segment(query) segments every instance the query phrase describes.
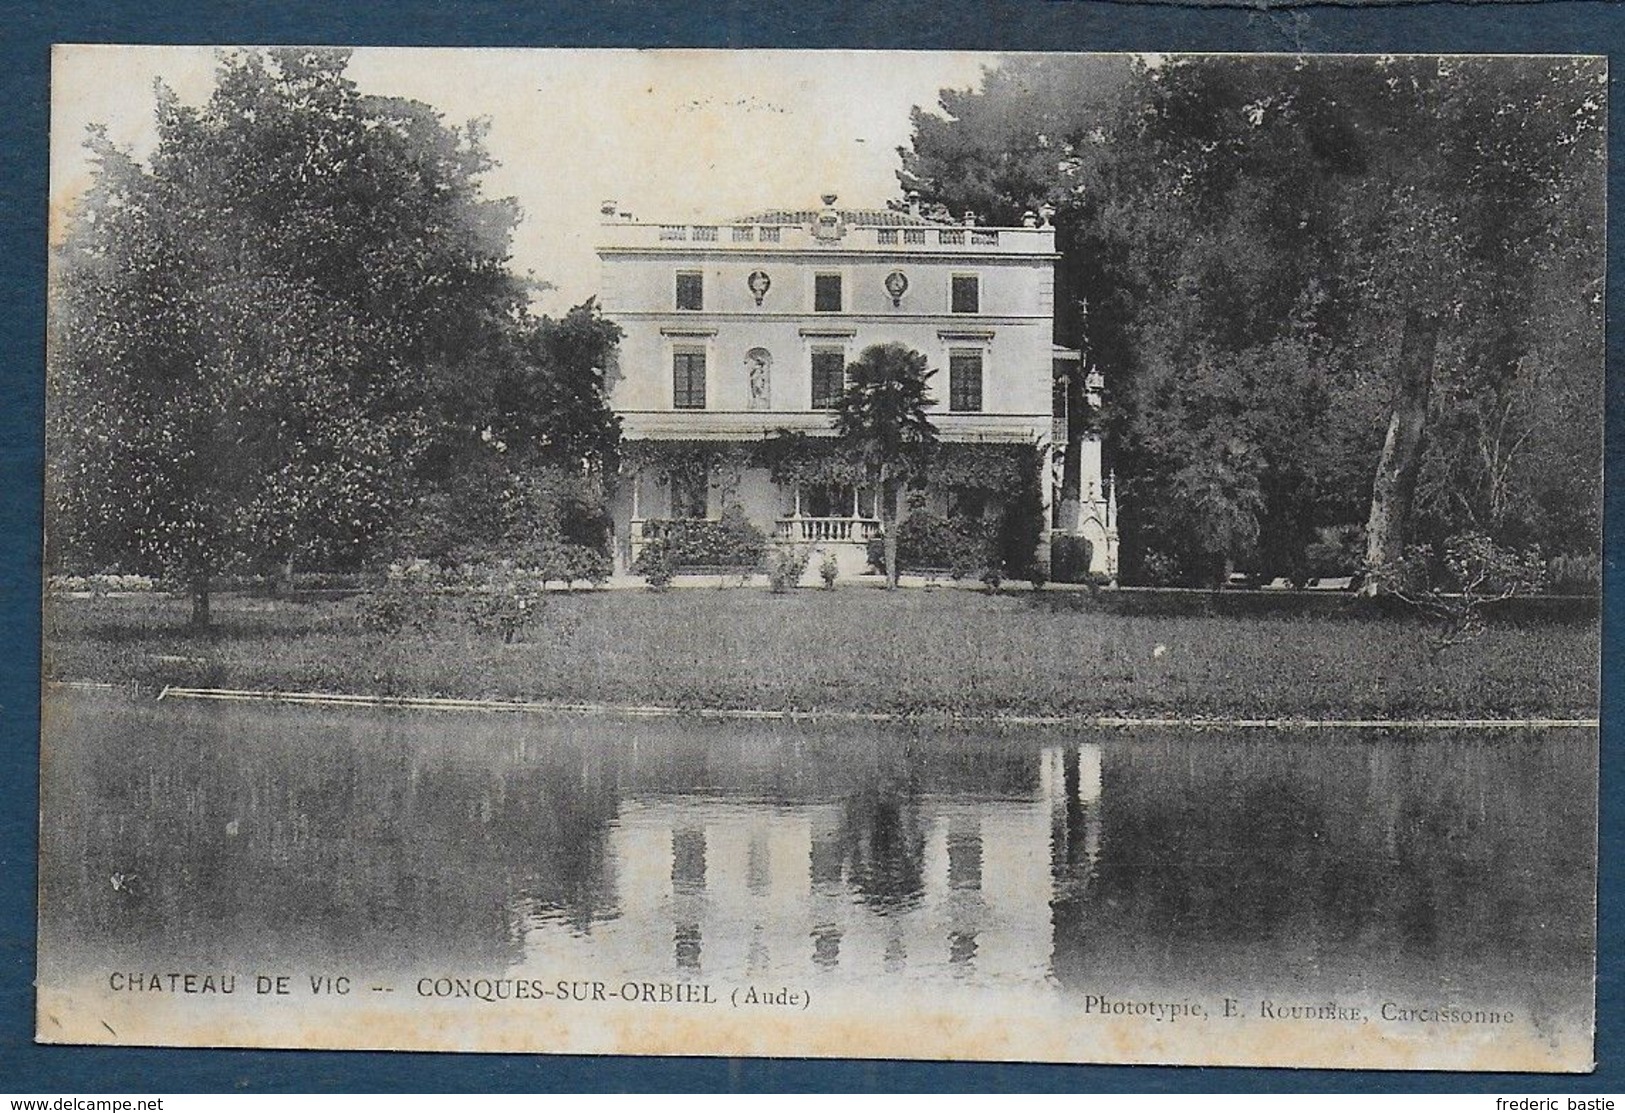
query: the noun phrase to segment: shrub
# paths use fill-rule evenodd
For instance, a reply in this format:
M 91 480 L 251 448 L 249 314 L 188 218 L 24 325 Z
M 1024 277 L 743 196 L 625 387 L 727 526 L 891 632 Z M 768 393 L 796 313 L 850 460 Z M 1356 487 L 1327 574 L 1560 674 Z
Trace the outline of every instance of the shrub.
M 540 615 L 544 602 L 545 584 L 539 571 L 522 564 L 503 561 L 465 566 L 448 584 L 455 619 L 483 634 L 500 636 L 505 644 L 523 637 L 531 621 Z
M 1553 556 L 1546 564 L 1546 585 L 1549 590 L 1557 594 L 1596 596 L 1601 593 L 1602 581 L 1602 565 L 1600 555 L 1593 553 Z
M 479 632 L 499 635 L 504 643 L 511 643 L 524 635 L 527 626 L 540 608 L 540 598 L 522 590 L 498 588 L 491 590 L 472 593 L 465 597 L 463 609 L 464 618 Z
M 1165 587 L 1170 586 L 1182 586 L 1185 582 L 1185 576 L 1178 559 L 1170 554 L 1157 550 L 1147 550 L 1142 559 L 1140 582 L 1147 586 Z
M 810 562 L 811 550 L 807 546 L 795 544 L 774 545 L 768 560 L 768 571 L 770 588 L 773 593 L 780 594 L 785 593 L 798 586 Z
M 835 586 L 839 572 L 838 562 L 833 552 L 826 552 L 820 564 L 819 573 L 825 588 L 831 591 Z
M 983 572 L 994 565 L 1002 566 L 999 549 L 999 532 L 996 524 L 963 517 L 947 517 L 923 510 L 912 513 L 898 527 L 898 560 L 903 571 L 945 570 L 955 579 Z M 885 572 L 883 542 L 877 538 L 869 543 L 867 553 L 869 563 L 881 572 Z
M 1055 582 L 1072 584 L 1091 583 L 1090 567 L 1092 562 L 1092 544 L 1087 538 L 1066 534 L 1056 534 L 1051 537 L 1051 561 L 1050 576 Z
M 1319 527 L 1315 531 L 1315 539 L 1305 547 L 1302 578 L 1335 577 L 1351 575 L 1361 568 L 1365 559 L 1366 533 L 1364 526 L 1358 523 Z
M 664 557 L 674 568 L 727 566 L 734 567 L 758 567 L 766 549 L 766 536 L 748 521 L 737 507 L 729 507 L 718 521 L 700 521 L 680 520 L 652 523 L 664 545 Z M 633 570 L 643 575 L 642 561 L 651 549 L 646 546 Z
M 382 587 L 358 597 L 355 618 L 359 630 L 371 634 L 394 635 L 409 627 L 420 629 L 429 624 L 436 610 L 436 598 L 432 582 L 424 575 L 391 576 Z
M 635 573 L 644 576 L 652 589 L 656 591 L 664 591 L 670 586 L 675 572 L 675 565 L 671 557 L 667 540 L 656 540 L 645 544 L 631 570 Z
M 399 530 L 392 546 L 400 555 L 426 558 L 445 567 L 503 559 L 533 543 L 548 540 L 607 553 L 611 535 L 609 513 L 600 481 L 569 468 L 545 465 L 516 466 L 510 460 L 488 452 L 480 452 L 459 460 L 450 478 L 418 498 L 414 512 Z
M 607 554 L 582 546 L 575 546 L 571 556 L 569 584 L 579 580 L 597 587 L 607 583 L 614 570 L 613 562 Z
M 1400 599 L 1436 623 L 1430 647 L 1435 657 L 1445 649 L 1478 636 L 1485 628 L 1483 614 L 1485 605 L 1540 589 L 1546 570 L 1536 551 L 1521 552 L 1499 546 L 1482 533 L 1465 533 L 1448 538 L 1441 554 L 1427 544 L 1408 546 L 1400 559 L 1367 572 L 1381 593 Z
M 547 582 L 557 581 L 569 585 L 581 581 L 597 586 L 607 582 L 614 568 L 608 556 L 587 546 L 553 540 L 541 540 L 526 546 L 516 554 L 517 564 L 536 575 L 544 589 Z
M 954 520 L 928 511 L 913 513 L 898 526 L 898 560 L 903 569 L 936 568 L 950 568 L 959 563 L 965 544 L 965 535 Z
M 994 590 L 1002 583 L 1007 573 L 1003 548 L 1005 539 L 1000 522 L 975 519 L 949 519 L 959 539 L 948 567 L 951 578 L 958 579 L 974 575 Z M 1033 563 L 1030 556 L 1021 565 L 1023 571 Z
M 1043 455 L 1032 446 L 1021 446 L 1020 455 L 1026 457 L 1017 464 L 1014 485 L 1004 491 L 990 561 L 998 561 L 1006 577 L 1030 579 L 1036 587 L 1042 585 L 1044 577 L 1038 556 L 1046 519 L 1043 501 L 1044 469 Z

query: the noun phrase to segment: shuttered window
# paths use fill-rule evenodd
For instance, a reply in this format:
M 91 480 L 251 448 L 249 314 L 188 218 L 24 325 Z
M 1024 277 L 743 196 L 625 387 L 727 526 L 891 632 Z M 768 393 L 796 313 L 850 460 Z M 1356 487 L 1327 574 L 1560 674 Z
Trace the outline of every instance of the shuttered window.
M 961 275 L 951 277 L 951 312 L 958 314 L 979 314 L 979 280 L 975 275 L 968 276 Z
M 676 275 L 675 302 L 677 310 L 698 311 L 703 310 L 703 275 L 699 272 L 680 272 Z
M 845 352 L 841 349 L 815 349 L 812 354 L 812 374 L 811 407 L 816 410 L 828 410 L 835 409 L 845 388 Z
M 951 412 L 981 412 L 983 407 L 983 368 L 982 353 L 978 351 L 951 351 L 949 365 L 949 408 Z
M 843 307 L 842 275 L 837 274 L 819 274 L 814 276 L 814 312 L 841 312 Z
M 678 409 L 704 409 L 706 405 L 705 352 L 678 350 L 673 357 L 673 408 Z

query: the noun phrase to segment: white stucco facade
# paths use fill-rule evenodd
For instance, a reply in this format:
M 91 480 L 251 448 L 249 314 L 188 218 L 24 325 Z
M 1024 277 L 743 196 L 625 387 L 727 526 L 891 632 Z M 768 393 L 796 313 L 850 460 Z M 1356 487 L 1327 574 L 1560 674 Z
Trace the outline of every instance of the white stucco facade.
M 624 217 L 607 204 L 600 240 L 602 310 L 625 331 L 609 386 L 626 442 L 756 442 L 783 430 L 828 436 L 842 369 L 870 345 L 897 341 L 925 355 L 934 370 L 932 419 L 943 443 L 1037 444 L 1054 455 L 1054 229 L 1044 226 L 997 228 L 933 221 L 909 212 L 842 210 L 826 195 L 823 207 L 767 213 L 714 225 L 645 223 Z M 727 477 L 711 476 L 707 491 L 677 491 L 659 475 L 624 470 L 615 505 L 617 560 L 630 563 L 653 523 L 684 517 L 716 517 L 734 505 L 770 538 L 810 542 L 836 555 L 845 573 L 864 570 L 863 544 L 880 529 L 871 490 L 799 491 L 774 484 L 764 468 L 744 468 Z M 1099 506 L 1086 508 L 1046 481 L 1046 522 L 1075 532 L 1087 508 L 1105 523 L 1109 496 L 1096 443 L 1080 460 Z M 1115 521 L 1110 522 L 1110 544 L 1096 543 L 1096 565 L 1102 572 L 1115 568 Z

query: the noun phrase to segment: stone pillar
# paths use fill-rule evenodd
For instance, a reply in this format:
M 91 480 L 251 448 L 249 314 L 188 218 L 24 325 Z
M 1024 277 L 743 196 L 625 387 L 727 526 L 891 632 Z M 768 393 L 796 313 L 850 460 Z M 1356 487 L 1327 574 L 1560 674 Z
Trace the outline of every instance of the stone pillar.
M 628 529 L 624 549 L 617 545 L 617 558 L 624 560 L 625 567 L 621 570 L 629 575 L 638 555 L 640 543 L 641 517 L 640 501 L 641 471 L 634 468 L 630 476 L 629 483 L 630 487 Z
M 1051 438 L 1043 442 L 1040 452 L 1040 475 L 1039 479 L 1042 527 L 1039 537 L 1039 550 L 1035 558 L 1047 577 L 1051 568 L 1051 537 L 1054 518 L 1052 508 L 1057 492 L 1053 489 L 1057 458 L 1057 447 Z M 1064 447 L 1061 451 L 1064 460 Z

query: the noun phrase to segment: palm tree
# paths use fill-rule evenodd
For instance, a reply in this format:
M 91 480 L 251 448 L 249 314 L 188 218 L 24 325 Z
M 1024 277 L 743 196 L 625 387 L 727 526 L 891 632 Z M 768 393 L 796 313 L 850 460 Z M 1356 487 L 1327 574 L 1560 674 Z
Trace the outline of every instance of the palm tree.
M 937 444 L 937 431 L 925 412 L 934 403 L 928 391 L 928 380 L 936 372 L 928 369 L 926 357 L 898 342 L 869 346 L 847 369 L 847 386 L 838 402 L 834 419 L 836 433 L 848 451 L 862 461 L 881 494 L 881 515 L 888 589 L 896 587 L 899 573 L 896 530 L 898 485 L 921 473 Z

